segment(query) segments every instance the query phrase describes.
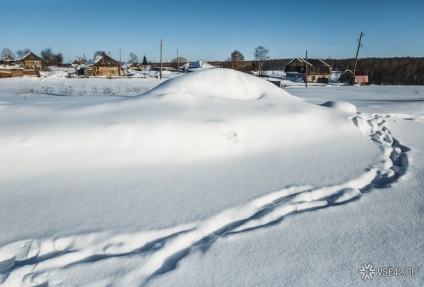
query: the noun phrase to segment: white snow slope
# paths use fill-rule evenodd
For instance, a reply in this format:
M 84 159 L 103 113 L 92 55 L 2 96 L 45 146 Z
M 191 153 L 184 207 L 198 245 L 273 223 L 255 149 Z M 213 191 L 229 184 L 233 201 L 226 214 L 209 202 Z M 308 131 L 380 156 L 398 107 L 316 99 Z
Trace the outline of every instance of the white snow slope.
M 354 286 L 362 283 L 357 270 L 369 254 L 376 264 L 423 264 L 416 258 L 422 258 L 422 231 L 417 220 L 422 212 L 410 218 L 411 247 L 418 257 L 408 257 L 408 261 L 390 261 L 386 250 L 365 254 L 354 245 L 364 239 L 369 243 L 369 231 L 384 239 L 388 225 L 368 227 L 369 215 L 387 219 L 385 207 L 399 207 L 388 198 L 382 205 L 377 195 L 388 193 L 410 175 L 410 148 L 391 131 L 385 115 L 366 113 L 349 103 L 320 101 L 319 105 L 308 103 L 259 78 L 226 69 L 215 69 L 185 75 L 165 82 L 145 94 L 131 98 L 91 95 L 62 97 L 29 93 L 25 97 L 13 96 L 4 86 L 16 87 L 16 80 L 2 78 L 0 90 L 0 194 L 2 201 L 0 212 L 0 284 L 7 286 L 271 286 L 307 285 Z M 403 281 L 370 281 L 370 283 L 419 286 L 423 278 L 421 273 Z M 38 88 L 63 81 L 72 87 L 73 79 L 45 79 L 40 82 L 22 79 Z M 384 243 L 397 255 L 400 249 L 386 236 Z M 113 81 L 100 80 L 118 91 Z

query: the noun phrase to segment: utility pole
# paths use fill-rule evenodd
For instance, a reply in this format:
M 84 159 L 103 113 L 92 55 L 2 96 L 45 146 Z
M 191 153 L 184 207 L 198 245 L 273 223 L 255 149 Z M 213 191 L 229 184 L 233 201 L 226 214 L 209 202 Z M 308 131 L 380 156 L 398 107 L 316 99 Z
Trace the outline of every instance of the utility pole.
M 305 71 L 305 86 L 307 89 L 308 85 L 308 52 L 306 49 L 306 61 L 305 66 L 306 64 Z
M 179 58 L 178 49 L 176 50 L 177 54 L 177 71 L 179 71 Z
M 161 38 L 160 47 L 160 79 L 162 79 L 162 47 L 163 41 Z
M 119 76 L 121 76 L 122 65 L 121 54 L 121 49 L 119 49 Z
M 352 85 L 355 85 L 355 80 L 357 65 L 358 58 L 359 52 L 361 45 L 361 43 L 363 34 L 361 31 L 360 36 L 357 49 L 355 60 L 353 74 Z

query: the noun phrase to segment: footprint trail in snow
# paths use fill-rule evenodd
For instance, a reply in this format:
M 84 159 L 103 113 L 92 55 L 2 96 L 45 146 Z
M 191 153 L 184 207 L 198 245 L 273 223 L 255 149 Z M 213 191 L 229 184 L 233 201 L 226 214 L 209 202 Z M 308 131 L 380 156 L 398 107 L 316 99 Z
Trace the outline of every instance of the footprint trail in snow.
M 0 285 L 9 286 L 59 286 L 62 282 L 55 277 L 55 272 L 63 268 L 117 257 L 138 256 L 143 259 L 143 264 L 119 279 L 117 285 L 133 286 L 146 285 L 153 278 L 174 270 L 182 259 L 193 252 L 206 250 L 217 240 L 224 237 L 240 234 L 279 223 L 287 216 L 343 204 L 357 199 L 374 188 L 387 187 L 405 173 L 408 165 L 407 148 L 394 138 L 385 124 L 383 115 L 356 113 L 350 120 L 360 129 L 362 133 L 379 146 L 383 154 L 383 160 L 358 178 L 339 185 L 319 187 L 295 186 L 272 192 L 245 204 L 225 210 L 203 221 L 157 230 L 129 234 L 98 233 L 72 236 L 54 239 L 26 240 L 9 244 L 0 248 Z

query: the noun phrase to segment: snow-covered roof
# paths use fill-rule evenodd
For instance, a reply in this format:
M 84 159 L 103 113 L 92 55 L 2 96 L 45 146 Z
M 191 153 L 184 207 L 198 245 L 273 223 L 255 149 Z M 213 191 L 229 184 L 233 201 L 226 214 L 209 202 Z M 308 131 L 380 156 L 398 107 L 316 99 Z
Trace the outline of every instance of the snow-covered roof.
M 91 59 L 84 64 L 77 66 L 76 69 L 82 69 L 87 67 L 92 66 L 99 62 L 102 59 L 103 55 L 97 55 L 95 58 Z
M 201 60 L 198 61 L 190 63 L 190 68 L 214 68 L 214 66 L 210 64 L 205 61 Z
M 320 59 L 308 59 L 307 63 L 308 63 L 309 66 L 326 66 L 331 67 L 331 66 L 327 64 L 327 63 Z M 295 58 L 286 65 L 288 66 L 295 61 L 299 61 L 303 63 L 306 63 L 306 60 L 302 58 Z
M 100 63 L 101 61 L 103 65 L 119 65 L 119 62 L 115 60 L 109 56 L 104 53 L 100 54 L 102 55 L 98 55 L 92 59 L 88 61 L 84 64 L 76 66 L 77 71 L 78 70 L 86 68 Z
M 2 60 L 5 61 L 14 61 L 15 60 L 12 56 L 8 55 Z
M 187 63 L 179 67 L 181 69 L 194 71 L 197 70 L 201 70 L 214 68 L 216 67 L 202 60 L 198 60 L 200 61 L 190 62 L 192 63 Z
M 38 58 L 36 59 L 42 60 L 42 58 L 41 58 L 33 53 L 34 52 L 30 52 L 26 54 L 20 59 L 18 60 L 24 60 L 32 55 L 33 57 L 34 58 Z

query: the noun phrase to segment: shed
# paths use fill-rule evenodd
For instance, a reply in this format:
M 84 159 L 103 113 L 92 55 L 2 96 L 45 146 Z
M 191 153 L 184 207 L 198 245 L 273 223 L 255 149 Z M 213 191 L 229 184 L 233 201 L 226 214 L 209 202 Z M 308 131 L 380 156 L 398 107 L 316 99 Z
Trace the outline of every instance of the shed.
M 5 57 L 0 63 L 6 66 L 14 66 L 16 63 L 15 59 L 11 56 L 9 55 Z
M 365 72 L 361 71 L 356 71 L 355 74 L 355 83 L 356 83 L 360 85 L 367 85 L 369 81 L 368 80 L 368 76 Z M 339 81 L 341 82 L 345 82 L 351 84 L 352 84 L 353 76 L 353 71 L 351 70 L 347 70 L 340 76 Z

